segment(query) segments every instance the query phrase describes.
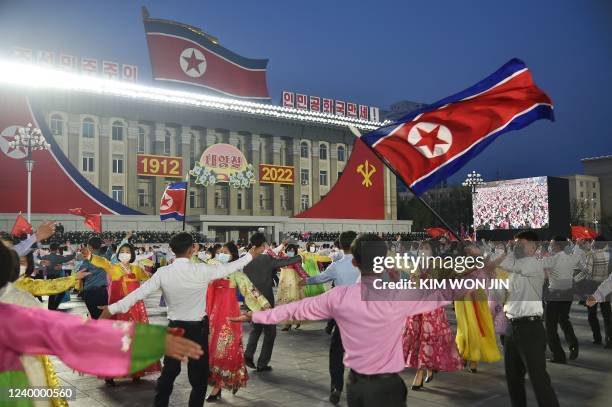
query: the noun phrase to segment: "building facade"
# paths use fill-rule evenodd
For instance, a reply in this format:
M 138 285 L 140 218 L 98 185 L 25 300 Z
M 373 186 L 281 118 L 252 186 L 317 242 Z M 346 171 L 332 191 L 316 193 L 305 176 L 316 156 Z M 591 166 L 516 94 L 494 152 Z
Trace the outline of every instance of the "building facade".
M 601 219 L 601 203 L 600 182 L 598 177 L 590 175 L 577 174 L 564 177 L 569 180 L 569 193 L 572 223 L 595 228 Z
M 598 213 L 598 222 L 607 225 L 608 230 L 605 232 L 610 232 L 609 228 L 612 228 L 612 155 L 597 157 L 581 159 L 584 170 L 584 174 L 599 178 L 599 188 L 598 195 L 600 202 L 600 210 Z
M 138 216 L 103 216 L 106 230 L 141 229 L 167 230 L 167 227 L 151 226 L 159 221 L 159 206 L 164 190 L 168 183 L 184 179 L 206 149 L 214 144 L 225 143 L 237 147 L 257 172 L 261 163 L 294 167 L 294 182 L 289 185 L 260 183 L 259 177 L 249 188 L 235 189 L 224 183 L 205 187 L 190 182 L 187 206 L 187 224 L 211 238 L 223 240 L 240 238 L 262 227 L 272 236 L 295 231 L 340 231 L 350 229 L 375 232 L 410 232 L 411 221 L 397 221 L 396 180 L 391 172 L 384 168 L 385 218 L 378 221 L 351 219 L 297 219 L 291 218 L 317 203 L 330 191 L 341 175 L 351 154 L 355 138 L 345 124 L 318 124 L 311 121 L 269 117 L 255 113 L 233 112 L 222 109 L 198 109 L 171 103 L 163 103 L 88 93 L 55 91 L 35 94 L 36 103 L 41 108 L 52 136 L 70 161 L 89 182 L 115 200 L 142 213 Z M 182 163 L 180 174 L 172 178 L 137 175 L 137 158 L 139 154 L 178 158 Z M 60 217 L 65 225 L 73 224 L 71 218 Z

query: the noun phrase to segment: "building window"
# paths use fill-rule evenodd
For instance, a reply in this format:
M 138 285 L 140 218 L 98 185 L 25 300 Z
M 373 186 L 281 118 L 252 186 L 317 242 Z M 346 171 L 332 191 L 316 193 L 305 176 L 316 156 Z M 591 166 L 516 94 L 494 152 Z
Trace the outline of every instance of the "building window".
M 320 173 L 319 182 L 321 186 L 327 186 L 328 184 L 328 176 L 327 171 L 323 171 L 323 169 Z
M 164 143 L 164 154 L 169 155 L 171 154 L 171 135 L 169 131 L 170 130 L 165 130 Z
M 118 155 L 114 155 L 112 159 L 112 163 L 113 171 L 114 174 L 123 174 L 123 156 Z
M 237 208 L 238 210 L 242 210 L 245 209 L 244 206 L 243 198 L 243 194 L 242 192 L 238 192 L 237 195 Z
M 147 207 L 149 206 L 148 201 L 148 196 L 145 189 L 143 188 L 139 188 L 138 191 L 138 206 L 141 207 Z
M 122 186 L 112 186 L 112 198 L 116 201 L 123 204 L 124 202 L 124 187 Z
M 95 136 L 95 124 L 92 118 L 84 118 L 82 122 L 82 137 L 87 138 L 94 138 Z
M 260 162 L 263 163 L 267 163 L 268 161 L 267 152 L 267 148 L 266 144 L 264 140 L 260 140 Z
M 309 170 L 307 169 L 301 169 L 300 171 L 300 175 L 301 185 L 308 185 L 309 183 Z
M 281 210 L 285 210 L 286 211 L 288 206 L 287 197 L 287 193 L 288 189 L 286 187 L 282 186 L 281 185 L 280 198 L 280 204 Z
M 301 209 L 304 210 L 308 209 L 309 207 L 309 196 L 304 194 L 302 195 L 301 196 Z
M 596 188 L 596 182 L 592 182 L 592 188 Z
M 145 151 L 146 140 L 145 131 L 143 127 L 139 127 L 138 130 L 138 140 L 137 138 L 138 152 L 140 153 L 144 153 Z
M 83 153 L 82 162 L 82 171 L 85 172 L 94 172 L 94 154 L 92 153 Z
M 593 199 L 597 198 L 597 196 L 596 192 L 594 192 L 592 193 L 593 197 L 592 195 Z
M 580 188 L 581 187 L 583 187 L 583 181 L 579 181 Z
M 215 208 L 222 209 L 228 208 L 227 207 L 227 190 L 222 186 L 220 190 L 215 191 L 214 199 L 215 201 Z
M 50 127 L 52 134 L 58 136 L 62 136 L 63 134 L 63 119 L 59 114 L 55 114 L 50 117 Z
M 197 199 L 196 192 L 194 191 L 189 191 L 189 207 L 192 208 L 197 208 Z
M 123 124 L 119 121 L 116 121 L 112 123 L 112 140 L 118 141 L 122 141 L 123 140 L 124 132 L 124 128 Z
M 322 160 L 327 160 L 327 145 L 325 144 L 320 144 L 319 149 L 319 158 Z
M 280 164 L 282 165 L 286 165 L 286 146 L 282 144 L 280 148 Z
M 307 142 L 303 141 L 300 145 L 300 154 L 301 158 L 308 158 L 309 156 L 309 146 Z
M 343 146 L 338 146 L 337 149 L 337 155 L 338 161 L 344 162 L 346 159 L 346 154 L 345 147 Z
M 264 193 L 262 192 L 260 192 L 259 201 L 259 205 L 261 210 L 267 209 L 265 207 L 265 200 Z
M 584 193 L 582 190 L 580 193 L 580 198 L 584 198 Z

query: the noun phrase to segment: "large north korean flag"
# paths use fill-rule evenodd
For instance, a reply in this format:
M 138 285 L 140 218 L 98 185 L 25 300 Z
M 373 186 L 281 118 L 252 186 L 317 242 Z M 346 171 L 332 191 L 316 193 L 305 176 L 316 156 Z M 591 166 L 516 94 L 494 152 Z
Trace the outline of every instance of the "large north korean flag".
M 9 143 L 14 140 L 20 128 L 26 126 L 30 123 L 41 130 L 43 136 L 50 145 L 50 151 L 34 151 L 32 158 L 35 162 L 32 174 L 32 213 L 68 214 L 70 208 L 77 207 L 90 214 L 139 214 L 141 213 L 114 200 L 87 180 L 66 156 L 56 141 L 45 121 L 43 112 L 32 99 L 20 92 L 4 89 L 0 93 L 0 190 L 2 194 L 0 201 L 0 213 L 10 213 L 25 212 L 27 205 L 27 176 L 25 164 L 26 150 L 18 148 L 12 148 Z
M 509 131 L 520 129 L 539 119 L 554 119 L 552 102 L 548 95 L 538 88 L 533 81 L 531 73 L 524 63 L 517 59 L 513 59 L 491 75 L 470 88 L 406 115 L 395 122 L 378 129 L 361 137 L 412 190 L 418 195 L 459 170 L 470 160 L 482 151 L 500 135 Z
M 149 50 L 154 81 L 179 84 L 204 88 L 220 95 L 248 99 L 270 99 L 267 88 L 266 75 L 267 59 L 251 59 L 243 57 L 210 40 L 207 36 L 192 27 L 171 21 L 145 18 L 144 23 Z

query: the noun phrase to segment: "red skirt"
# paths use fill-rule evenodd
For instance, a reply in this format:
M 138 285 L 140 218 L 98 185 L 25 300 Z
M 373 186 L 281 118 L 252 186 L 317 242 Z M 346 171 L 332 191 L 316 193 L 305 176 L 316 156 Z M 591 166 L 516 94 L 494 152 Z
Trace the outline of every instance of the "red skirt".
M 219 279 L 210 283 L 207 292 L 207 313 L 209 317 L 209 384 L 229 390 L 236 390 L 247 385 L 248 375 L 244 361 L 244 352 L 242 342 L 242 324 L 228 321 L 228 317 L 240 316 L 240 310 L 236 295 L 236 289 L 230 287 L 230 281 L 226 279 Z
M 140 287 L 140 283 L 135 280 L 135 274 L 129 274 L 124 276 L 119 280 L 111 281 L 109 287 L 109 304 L 112 304 L 120 300 L 133 291 Z M 125 321 L 137 323 L 149 323 L 148 316 L 144 302 L 141 300 L 132 306 L 128 312 L 120 314 L 115 314 L 110 318 L 114 320 Z M 142 377 L 149 374 L 161 372 L 161 363 L 158 362 L 145 369 L 129 376 L 133 378 Z

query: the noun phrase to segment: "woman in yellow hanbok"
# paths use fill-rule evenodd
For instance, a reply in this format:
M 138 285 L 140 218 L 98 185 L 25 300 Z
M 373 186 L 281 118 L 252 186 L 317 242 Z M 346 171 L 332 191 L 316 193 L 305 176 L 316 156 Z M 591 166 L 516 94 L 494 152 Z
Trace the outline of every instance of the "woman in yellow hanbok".
M 454 307 L 456 316 L 457 324 L 456 344 L 460 354 L 468 365 L 468 370 L 472 373 L 477 373 L 477 365 L 479 361 L 491 363 L 501 359 L 501 354 L 497 344 L 493 318 L 489 306 L 487 293 L 484 290 L 480 289 L 470 293 L 461 300 L 454 301 Z M 468 255 L 477 256 L 481 254 L 478 248 L 473 245 L 465 249 Z
M 149 279 L 149 275 L 138 264 L 134 263 L 136 258 L 135 250 L 132 245 L 126 243 L 120 246 L 117 257 L 119 261 L 118 263 L 111 263 L 106 258 L 91 254 L 87 250 L 84 254 L 86 258 L 90 258 L 90 262 L 95 266 L 105 270 L 110 279 L 109 290 L 109 298 L 108 303 L 112 304 L 120 300 L 136 289 L 140 287 L 140 282 Z M 113 315 L 111 319 L 123 321 L 145 323 L 149 323 L 147 312 L 143 301 L 142 300 L 133 305 L 127 313 Z M 137 373 L 132 376 L 133 379 L 137 379 L 147 374 L 153 373 L 161 371 L 161 364 L 157 363 L 144 370 Z M 106 383 L 113 384 L 109 379 Z
M 309 277 L 313 277 L 320 274 L 318 263 L 328 263 L 333 260 L 328 256 L 322 256 L 317 253 L 317 246 L 313 241 L 306 244 L 306 251 L 298 253 L 302 258 L 302 267 Z M 325 292 L 325 288 L 324 284 L 313 284 L 304 286 L 304 296 L 309 297 L 315 296 Z

